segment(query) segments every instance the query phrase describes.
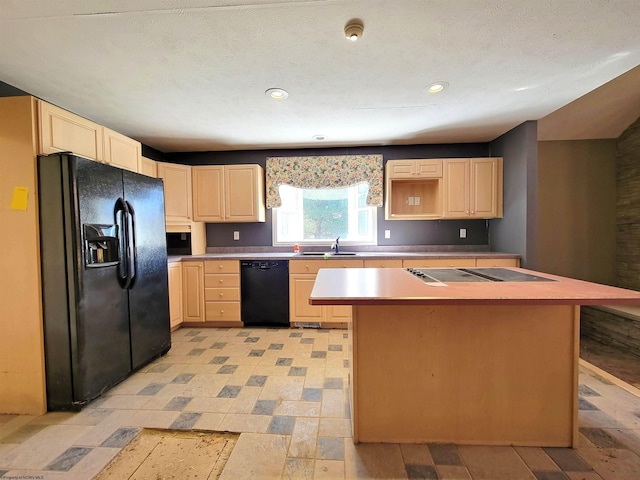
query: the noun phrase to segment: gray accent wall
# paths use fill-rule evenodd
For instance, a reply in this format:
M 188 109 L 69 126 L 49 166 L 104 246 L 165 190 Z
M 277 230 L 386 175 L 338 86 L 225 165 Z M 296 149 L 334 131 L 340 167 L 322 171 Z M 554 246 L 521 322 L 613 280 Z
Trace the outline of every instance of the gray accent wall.
M 0 97 L 21 96 L 25 96 L 30 94 L 21 90 L 9 84 L 0 81 Z
M 213 165 L 255 163 L 265 167 L 267 157 L 276 156 L 360 155 L 369 154 L 382 154 L 384 162 L 395 159 L 446 158 L 490 157 L 489 144 L 483 143 L 463 144 L 417 145 L 287 150 L 269 150 L 183 153 L 166 154 L 167 161 L 191 165 Z M 384 208 L 379 208 L 377 217 L 378 245 L 383 246 L 445 245 L 462 246 L 489 246 L 489 231 L 488 222 L 484 220 L 431 220 L 409 221 L 403 220 L 385 221 L 384 216 Z M 220 223 L 207 225 L 207 247 L 231 247 L 270 246 L 272 242 L 272 212 L 267 210 L 266 223 Z M 467 238 L 459 239 L 459 231 L 462 227 L 467 230 Z M 233 231 L 240 231 L 240 240 L 233 241 Z M 384 239 L 384 230 L 391 230 L 391 239 Z
M 537 214 L 537 121 L 528 121 L 516 127 L 490 143 L 490 150 L 491 156 L 503 157 L 503 193 L 504 215 L 502 219 L 493 219 L 489 221 L 489 240 L 490 250 L 495 251 L 517 254 L 521 256 L 521 266 L 535 270 L 537 265 L 535 243 L 535 230 Z

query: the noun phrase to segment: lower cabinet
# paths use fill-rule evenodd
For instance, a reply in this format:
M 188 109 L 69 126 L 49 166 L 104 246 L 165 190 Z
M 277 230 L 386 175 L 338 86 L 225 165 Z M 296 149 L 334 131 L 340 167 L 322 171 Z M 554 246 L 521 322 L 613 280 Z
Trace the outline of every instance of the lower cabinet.
M 200 323 L 204 326 L 222 326 L 239 327 L 243 326 L 241 318 L 240 265 L 239 260 L 207 260 L 205 261 L 187 261 L 169 264 L 169 280 L 171 325 L 173 330 L 182 324 Z M 309 304 L 309 297 L 314 285 L 318 271 L 322 268 L 435 268 L 460 267 L 519 267 L 519 259 L 486 257 L 480 258 L 390 259 L 333 259 L 289 260 L 289 306 L 291 327 L 295 327 L 297 323 L 310 323 L 319 324 L 323 328 L 346 328 L 352 317 L 352 306 L 313 306 Z M 181 290 L 175 286 L 181 284 Z
M 233 326 L 242 326 L 240 310 L 240 273 L 238 260 L 213 260 L 204 262 L 204 288 L 205 310 L 205 322 L 218 325 Z
M 182 262 L 183 308 L 183 323 L 189 323 L 196 322 L 200 323 L 205 321 L 205 316 L 204 311 L 205 307 L 204 302 L 204 262 L 199 261 L 193 262 Z
M 182 324 L 183 318 L 182 291 L 182 266 L 180 262 L 177 262 L 168 264 L 168 277 L 169 299 L 170 323 L 171 329 L 172 331 L 176 329 Z
M 290 260 L 289 265 L 290 309 L 290 321 L 293 327 L 297 323 L 320 323 L 322 328 L 346 328 L 352 317 L 352 306 L 313 306 L 309 304 L 309 297 L 314 285 L 318 270 L 322 268 L 362 268 L 364 264 L 363 260 L 347 259 L 333 260 Z

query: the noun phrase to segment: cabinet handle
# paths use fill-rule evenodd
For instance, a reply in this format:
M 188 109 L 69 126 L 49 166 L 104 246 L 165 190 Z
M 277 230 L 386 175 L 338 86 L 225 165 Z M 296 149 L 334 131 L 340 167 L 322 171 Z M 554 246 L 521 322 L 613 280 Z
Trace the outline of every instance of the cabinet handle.
M 222 284 L 223 282 L 222 278 L 220 281 L 219 279 L 219 283 Z
M 224 267 L 221 265 L 219 265 L 218 268 L 221 269 Z
M 224 294 L 222 293 L 221 293 L 218 295 L 222 298 Z

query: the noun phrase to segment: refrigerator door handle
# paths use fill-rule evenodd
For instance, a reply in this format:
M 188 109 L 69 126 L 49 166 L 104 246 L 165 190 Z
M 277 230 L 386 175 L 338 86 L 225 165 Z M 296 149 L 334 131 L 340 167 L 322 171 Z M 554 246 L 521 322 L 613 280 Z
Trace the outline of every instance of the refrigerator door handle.
M 127 237 L 130 254 L 129 261 L 129 275 L 130 281 L 127 288 L 132 289 L 137 278 L 137 261 L 136 238 L 136 226 L 135 211 L 132 205 L 127 201 L 125 201 L 128 210 L 127 223 Z
M 128 255 L 127 225 L 127 210 L 128 208 L 123 198 L 118 198 L 114 207 L 114 211 L 115 223 L 118 229 L 119 257 L 117 272 L 118 281 L 122 289 L 123 288 L 127 288 L 126 284 L 130 283 L 129 278 Z

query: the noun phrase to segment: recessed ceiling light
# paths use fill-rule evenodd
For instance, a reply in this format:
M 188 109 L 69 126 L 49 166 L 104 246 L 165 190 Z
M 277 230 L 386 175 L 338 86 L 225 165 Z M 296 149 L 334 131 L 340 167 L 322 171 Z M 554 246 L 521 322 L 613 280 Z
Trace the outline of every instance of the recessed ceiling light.
M 278 100 L 282 100 L 286 99 L 289 95 L 288 92 L 283 89 L 279 88 L 271 88 L 267 90 L 266 89 L 265 94 L 269 97 Z
M 313 140 L 322 141 L 326 139 L 326 136 L 324 135 L 315 135 L 311 138 L 315 139 Z
M 345 37 L 350 40 L 354 42 L 358 40 L 363 36 L 364 28 L 363 23 L 358 19 L 351 19 L 347 24 L 344 29 Z
M 440 92 L 446 88 L 448 87 L 448 83 L 443 81 L 439 81 L 441 82 L 435 82 L 431 84 L 427 87 L 427 91 L 430 93 L 436 93 Z

